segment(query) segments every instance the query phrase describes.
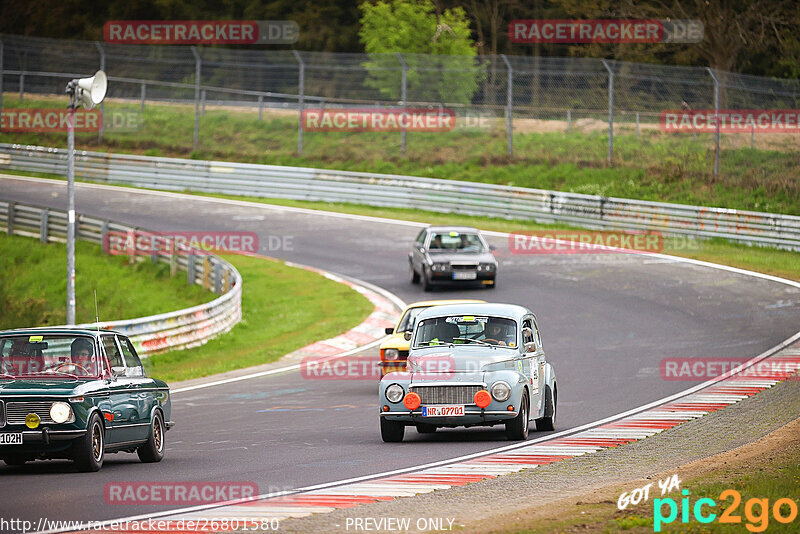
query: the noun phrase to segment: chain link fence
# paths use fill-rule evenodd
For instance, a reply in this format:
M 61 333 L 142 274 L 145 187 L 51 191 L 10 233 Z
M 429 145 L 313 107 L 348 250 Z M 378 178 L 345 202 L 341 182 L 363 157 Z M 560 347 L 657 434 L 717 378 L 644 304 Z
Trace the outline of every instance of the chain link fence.
M 589 122 L 608 135 L 608 162 L 614 159 L 614 124 L 622 124 L 639 138 L 641 128 L 658 128 L 660 113 L 665 110 L 730 109 L 800 109 L 800 81 L 763 78 L 696 67 L 668 66 L 584 58 L 509 56 L 437 56 L 417 54 L 354 54 L 174 46 L 119 45 L 96 42 L 49 39 L 0 34 L 0 95 L 18 93 L 20 101 L 28 94 L 62 95 L 68 79 L 87 76 L 101 68 L 107 72 L 110 83 L 107 97 L 137 102 L 143 110 L 147 102 L 172 102 L 195 106 L 192 145 L 196 151 L 201 142 L 199 124 L 207 105 L 234 106 L 263 116 L 281 110 L 296 113 L 308 108 L 332 108 L 352 106 L 449 108 L 455 111 L 457 121 L 472 116 L 489 117 L 506 131 L 508 155 L 514 154 L 514 132 L 531 131 L 530 120 L 551 121 L 550 127 L 567 131 Z M 304 151 L 302 121 L 297 121 L 298 153 Z M 398 134 L 405 152 L 406 131 Z M 719 135 L 714 149 L 719 156 Z

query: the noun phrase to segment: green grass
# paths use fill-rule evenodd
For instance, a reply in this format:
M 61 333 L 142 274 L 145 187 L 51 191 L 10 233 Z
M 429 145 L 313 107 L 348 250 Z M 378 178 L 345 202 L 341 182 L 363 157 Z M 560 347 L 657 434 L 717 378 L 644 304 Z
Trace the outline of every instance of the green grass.
M 204 376 L 274 361 L 285 354 L 314 342 L 335 336 L 362 322 L 374 307 L 365 297 L 346 286 L 307 270 L 289 267 L 281 262 L 242 256 L 225 256 L 237 268 L 243 277 L 242 320 L 230 333 L 216 338 L 198 348 L 155 355 L 145 361 L 149 374 L 168 381 L 182 380 Z
M 149 260 L 129 264 L 127 258 L 105 255 L 99 245 L 76 241 L 76 323 L 95 322 L 94 290 L 96 290 L 101 320 L 115 320 L 135 318 L 185 308 L 212 300 L 216 296 L 198 286 L 189 286 L 184 276 L 170 277 L 168 264 L 152 264 Z M 4 272 L 0 280 L 0 329 L 66 324 L 66 245 L 61 243 L 43 244 L 33 238 L 7 235 L 0 235 L 0 271 Z
M 151 356 L 144 362 L 151 375 L 171 381 L 194 378 L 273 361 L 287 353 L 319 340 L 330 338 L 362 322 L 374 307 L 367 299 L 347 286 L 330 280 L 316 273 L 292 267 L 270 259 L 240 256 L 225 256 L 227 260 L 236 266 L 243 278 L 243 319 L 230 333 L 217 337 L 201 347 Z M 129 264 L 127 258 L 104 255 L 100 246 L 81 241 L 76 241 L 76 323 L 93 322 L 95 317 L 93 289 L 97 289 L 98 305 L 102 320 L 126 319 L 156 314 L 188 307 L 212 300 L 217 296 L 196 285 L 187 285 L 184 272 L 170 278 L 168 264 L 153 264 L 148 260 Z M 32 238 L 0 234 L 0 268 L 4 274 L 0 281 L 0 329 L 65 324 L 66 279 L 66 245 L 57 243 L 43 244 Z
M 614 166 L 606 165 L 607 137 L 604 132 L 515 133 L 515 156 L 506 156 L 506 136 L 501 127 L 479 130 L 458 129 L 447 133 L 409 133 L 407 155 L 401 154 L 399 133 L 306 133 L 304 156 L 297 156 L 297 116 L 271 113 L 260 123 L 254 111 L 209 109 L 200 122 L 200 148 L 192 152 L 193 106 L 147 104 L 142 130 L 125 133 L 106 132 L 102 146 L 97 144 L 97 134 L 77 134 L 77 146 L 84 149 L 206 159 L 212 159 L 412 175 L 541 188 L 620 197 L 793 214 L 800 214 L 800 152 L 775 144 L 772 149 L 722 148 L 720 178 L 711 178 L 714 156 L 711 134 L 700 134 L 695 143 L 689 135 L 666 135 L 657 130 L 643 130 L 639 140 L 624 126 L 615 137 Z M 8 142 L 65 146 L 66 134 L 0 133 L 1 142 Z M 7 93 L 3 107 L 37 107 L 61 105 L 63 99 L 28 98 L 21 103 Z M 109 101 L 105 112 L 139 110 L 137 105 Z

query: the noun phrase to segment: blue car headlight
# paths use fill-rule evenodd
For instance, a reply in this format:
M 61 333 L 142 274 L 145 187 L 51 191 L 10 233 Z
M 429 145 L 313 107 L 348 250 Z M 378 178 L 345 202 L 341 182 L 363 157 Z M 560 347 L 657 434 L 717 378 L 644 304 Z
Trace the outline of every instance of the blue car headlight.
M 497 401 L 501 402 L 506 401 L 510 397 L 511 393 L 511 388 L 507 382 L 503 381 L 496 381 L 491 387 L 490 392 L 493 398 Z
M 388 401 L 392 403 L 396 403 L 401 401 L 404 395 L 404 391 L 402 387 L 398 384 L 392 384 L 386 388 L 385 392 L 385 396 Z

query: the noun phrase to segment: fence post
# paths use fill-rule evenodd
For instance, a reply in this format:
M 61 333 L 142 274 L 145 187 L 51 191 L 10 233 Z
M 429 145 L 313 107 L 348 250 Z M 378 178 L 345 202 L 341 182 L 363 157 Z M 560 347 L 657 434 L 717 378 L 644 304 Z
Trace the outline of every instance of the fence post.
M 263 120 L 263 95 L 259 95 L 258 100 L 258 120 L 261 121 Z
M 204 116 L 206 115 L 206 96 L 207 92 L 204 88 L 201 92 L 201 115 Z
M 142 82 L 140 90 L 140 112 L 144 112 L 145 107 L 146 91 L 146 84 Z
M 194 285 L 196 280 L 195 269 L 195 256 L 192 252 L 187 255 L 187 281 L 189 285 Z
M 100 42 L 95 41 L 95 44 L 99 52 L 100 56 L 100 70 L 105 72 L 106 68 L 106 60 L 104 48 Z M 98 134 L 98 142 L 102 143 L 103 138 L 105 117 L 104 112 L 104 102 L 100 102 L 100 116 L 101 114 L 100 128 Z
M 713 176 L 718 178 L 719 172 L 720 136 L 719 113 L 719 81 L 711 69 L 707 67 L 706 68 L 714 83 L 714 98 L 715 120 L 715 159 Z
M 640 123 L 640 114 L 637 110 L 636 115 L 636 137 L 637 141 L 639 139 Z
M 571 129 L 571 109 L 568 109 L 567 112 L 567 133 L 570 133 Z
M 407 65 L 402 56 L 398 51 L 397 56 L 402 66 L 401 91 L 402 106 L 404 110 L 407 106 Z M 401 149 L 403 154 L 405 155 L 406 149 L 407 132 L 404 126 L 401 133 Z
M 298 63 L 299 67 L 298 92 L 298 154 L 302 156 L 303 150 L 303 131 L 304 91 L 305 64 L 300 55 L 296 50 L 293 50 L 294 55 Z
M 48 222 L 49 210 L 45 208 L 42 210 L 40 224 L 40 241 L 46 244 L 48 241 Z
M 214 292 L 218 294 L 221 293 L 222 283 L 222 264 L 219 262 L 215 262 L 214 267 Z
M 8 202 L 7 225 L 7 235 L 11 236 L 14 232 L 15 205 L 15 202 Z
M 609 138 L 608 147 L 608 153 L 607 158 L 608 164 L 612 164 L 613 150 L 613 119 L 614 85 L 614 73 L 605 60 L 601 60 L 609 74 L 608 97 L 608 112 L 609 116 L 608 121 L 609 122 L 608 129 Z
M 505 54 L 500 54 L 505 63 L 507 68 L 507 91 L 506 114 L 507 142 L 507 152 L 508 156 L 513 156 L 513 69 Z
M 751 124 L 751 133 L 750 148 L 753 149 L 754 147 L 754 124 Z
M 199 145 L 199 124 L 200 102 L 200 85 L 202 61 L 195 45 L 190 48 L 195 59 L 195 114 L 193 140 L 193 150 L 196 151 Z
M 203 269 L 202 284 L 203 288 L 207 289 L 211 289 L 210 280 L 210 276 L 211 266 L 210 259 L 208 255 L 203 255 Z
M 109 246 L 107 246 L 106 239 L 109 229 L 109 225 L 108 221 L 103 221 L 101 227 L 101 245 L 103 250 L 106 254 L 110 254 L 111 250 Z

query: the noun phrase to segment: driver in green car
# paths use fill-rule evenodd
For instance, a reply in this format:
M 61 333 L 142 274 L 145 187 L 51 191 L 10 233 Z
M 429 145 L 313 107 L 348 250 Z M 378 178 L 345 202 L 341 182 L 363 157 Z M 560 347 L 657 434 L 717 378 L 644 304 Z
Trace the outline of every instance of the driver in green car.
M 89 375 L 94 374 L 93 345 L 91 341 L 87 338 L 78 337 L 71 343 L 71 354 L 72 366 L 76 369 L 84 372 Z

